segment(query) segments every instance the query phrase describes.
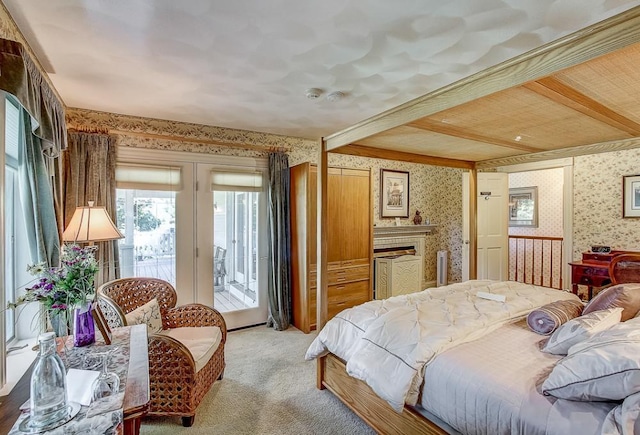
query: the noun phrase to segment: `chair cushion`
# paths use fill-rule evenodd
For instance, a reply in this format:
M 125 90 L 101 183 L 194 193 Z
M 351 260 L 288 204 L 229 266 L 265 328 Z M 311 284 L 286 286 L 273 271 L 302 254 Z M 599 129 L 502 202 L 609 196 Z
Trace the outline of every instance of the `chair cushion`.
M 215 326 L 207 326 L 205 327 L 184 327 L 171 329 L 162 331 L 161 334 L 175 339 L 184 345 L 190 352 L 194 359 L 196 366 L 196 372 L 200 371 L 201 368 L 205 366 L 218 347 L 222 339 L 222 335 L 219 327 Z
M 126 314 L 125 317 L 128 325 L 147 324 L 149 333 L 158 333 L 162 331 L 162 322 L 159 305 L 157 299 L 154 298 L 145 304 Z

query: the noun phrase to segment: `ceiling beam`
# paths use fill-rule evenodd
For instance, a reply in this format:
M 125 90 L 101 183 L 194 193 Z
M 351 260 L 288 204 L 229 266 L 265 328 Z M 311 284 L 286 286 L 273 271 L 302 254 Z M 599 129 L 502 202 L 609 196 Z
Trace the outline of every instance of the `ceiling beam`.
M 523 87 L 555 102 L 577 111 L 592 118 L 629 133 L 633 136 L 640 136 L 640 124 L 618 113 L 599 102 L 587 96 L 575 89 L 553 77 L 548 77 L 523 85 Z
M 605 142 L 581 146 L 572 147 L 516 156 L 488 160 L 476 162 L 476 169 L 489 169 L 501 166 L 505 166 L 549 160 L 609 152 L 626 150 L 640 148 L 640 136 L 634 138 Z
M 433 156 L 429 156 L 405 152 L 359 145 L 347 145 L 331 151 L 333 153 L 353 155 L 357 156 L 389 160 L 393 160 L 432 165 L 466 169 L 472 169 L 476 166 L 474 162 L 461 160 L 451 159 Z
M 432 92 L 370 118 L 325 138 L 325 142 L 328 152 L 376 134 L 417 120 L 441 111 L 482 97 L 503 90 L 548 76 L 555 72 L 587 61 L 602 55 L 640 42 L 640 5 L 620 14 L 549 43 Z
M 428 118 L 422 118 L 422 119 L 409 123 L 408 126 L 446 135 L 489 144 L 527 152 L 538 152 L 543 151 L 543 149 L 526 145 L 513 141 L 509 141 L 497 138 L 494 138 L 470 132 L 463 128 L 454 125 L 436 121 Z

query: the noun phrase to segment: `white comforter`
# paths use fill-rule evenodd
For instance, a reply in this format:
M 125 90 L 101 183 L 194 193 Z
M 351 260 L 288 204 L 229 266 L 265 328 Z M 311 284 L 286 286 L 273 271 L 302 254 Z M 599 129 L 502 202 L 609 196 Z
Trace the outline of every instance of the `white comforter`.
M 406 403 L 412 405 L 417 403 L 425 365 L 439 353 L 454 346 L 480 337 L 508 322 L 521 318 L 533 309 L 557 300 L 578 299 L 574 294 L 557 290 L 515 282 L 503 282 L 479 280 L 430 289 L 417 293 L 373 301 L 345 310 L 329 321 L 309 347 L 304 358 L 309 360 L 330 352 L 346 361 L 347 373 L 364 381 L 399 413 Z M 506 302 L 498 302 L 477 297 L 478 291 L 504 295 Z

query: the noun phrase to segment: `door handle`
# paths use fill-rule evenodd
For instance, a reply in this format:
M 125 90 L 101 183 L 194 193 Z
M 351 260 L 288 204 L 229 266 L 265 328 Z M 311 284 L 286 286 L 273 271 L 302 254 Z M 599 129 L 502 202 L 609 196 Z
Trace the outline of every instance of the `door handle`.
M 463 243 L 467 245 L 471 243 L 470 242 L 469 240 L 464 240 Z

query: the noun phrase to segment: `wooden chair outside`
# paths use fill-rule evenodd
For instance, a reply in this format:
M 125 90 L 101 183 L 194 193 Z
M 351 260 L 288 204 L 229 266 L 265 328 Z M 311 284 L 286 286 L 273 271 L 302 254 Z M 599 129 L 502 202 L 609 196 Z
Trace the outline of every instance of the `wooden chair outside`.
M 216 310 L 201 304 L 190 304 L 176 307 L 177 296 L 175 290 L 171 284 L 160 279 L 135 277 L 119 279 L 104 284 L 97 290 L 97 301 L 110 328 L 127 326 L 125 315 L 155 298 L 159 303 L 164 330 L 186 327 L 216 326 L 220 328 L 221 340 L 217 348 L 206 364 L 198 371 L 193 357 L 187 347 L 174 338 L 160 334 L 149 334 L 149 367 L 151 400 L 148 415 L 181 416 L 183 426 L 188 427 L 193 424 L 197 407 L 216 379 L 222 379 L 225 367 L 224 350 L 227 334 L 226 324 L 221 314 Z

